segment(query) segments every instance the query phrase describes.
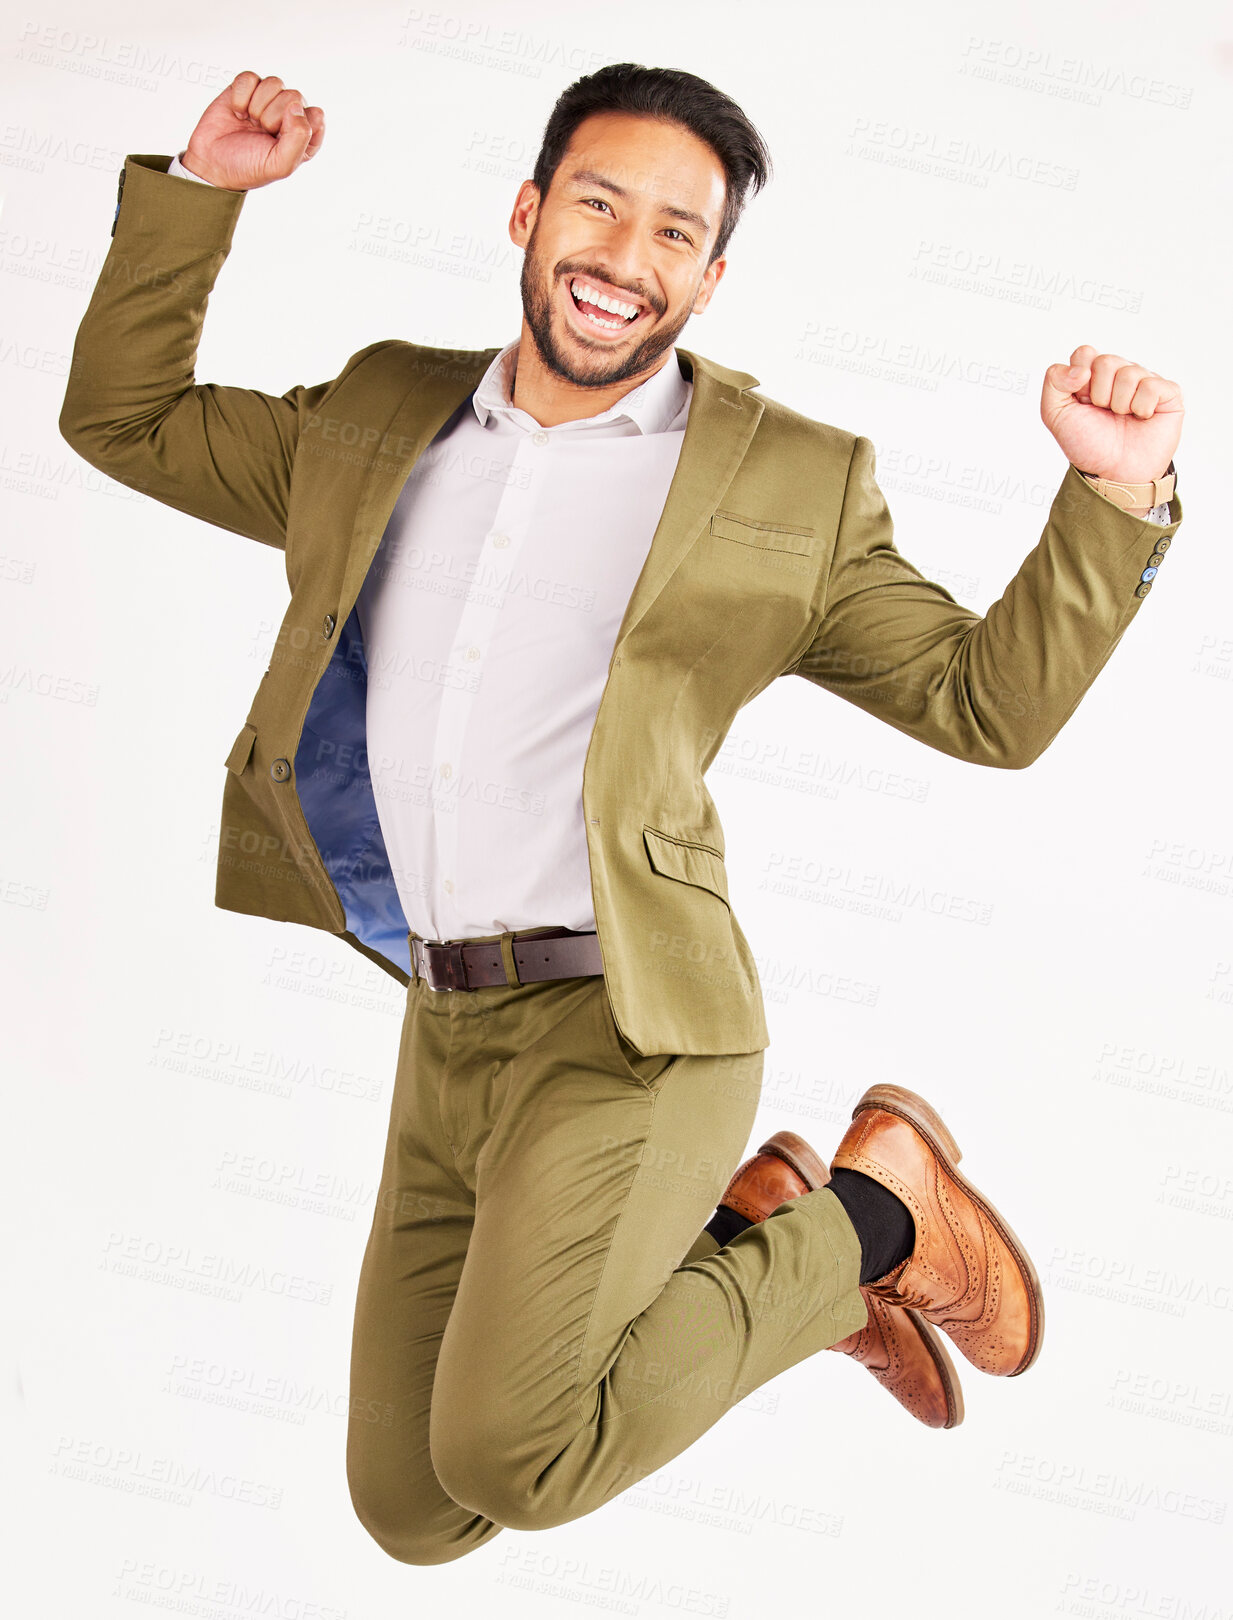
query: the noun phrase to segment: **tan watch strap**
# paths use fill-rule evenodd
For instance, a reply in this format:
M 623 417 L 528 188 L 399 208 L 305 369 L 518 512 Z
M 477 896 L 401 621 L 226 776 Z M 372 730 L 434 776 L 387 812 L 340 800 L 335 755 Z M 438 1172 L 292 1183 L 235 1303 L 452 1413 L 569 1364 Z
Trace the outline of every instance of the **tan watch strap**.
M 1100 493 L 1124 509 L 1151 508 L 1171 500 L 1174 492 L 1176 477 L 1172 460 L 1164 475 L 1149 482 L 1137 483 L 1109 480 L 1095 475 L 1084 473 L 1080 474 Z

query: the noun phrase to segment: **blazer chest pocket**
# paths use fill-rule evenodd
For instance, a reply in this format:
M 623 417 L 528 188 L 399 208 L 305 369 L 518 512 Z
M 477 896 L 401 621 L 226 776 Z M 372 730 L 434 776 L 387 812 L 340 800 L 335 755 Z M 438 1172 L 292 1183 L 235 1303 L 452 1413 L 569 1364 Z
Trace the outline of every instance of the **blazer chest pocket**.
M 710 533 L 718 538 L 753 548 L 764 553 L 785 553 L 800 556 L 810 556 L 816 551 L 817 537 L 814 529 L 760 521 L 728 512 L 716 512 L 711 519 Z
M 703 888 L 720 898 L 730 908 L 725 864 L 721 854 L 709 846 L 678 839 L 651 826 L 643 825 L 643 836 L 651 866 L 664 876 Z
M 237 737 L 225 761 L 227 769 L 238 775 L 243 773 L 251 757 L 255 743 L 256 729 L 252 724 L 246 724 Z

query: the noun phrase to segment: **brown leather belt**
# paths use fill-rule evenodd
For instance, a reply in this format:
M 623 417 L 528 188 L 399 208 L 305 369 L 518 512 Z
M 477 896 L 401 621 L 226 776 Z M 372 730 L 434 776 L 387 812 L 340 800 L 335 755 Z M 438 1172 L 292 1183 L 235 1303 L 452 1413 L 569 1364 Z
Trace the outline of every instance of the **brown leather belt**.
M 432 989 L 471 990 L 486 986 L 535 982 L 551 979 L 602 974 L 603 966 L 597 933 L 559 928 L 508 933 L 499 939 L 479 941 L 429 941 L 413 935 L 410 942 L 414 972 Z M 516 978 L 507 973 L 503 944 L 508 939 Z

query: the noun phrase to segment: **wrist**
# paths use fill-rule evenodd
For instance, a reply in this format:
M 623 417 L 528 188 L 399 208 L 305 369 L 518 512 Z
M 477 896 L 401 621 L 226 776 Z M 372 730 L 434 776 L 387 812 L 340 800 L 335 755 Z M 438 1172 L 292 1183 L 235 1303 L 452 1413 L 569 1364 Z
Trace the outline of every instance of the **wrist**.
M 166 171 L 171 175 L 208 184 L 186 163 L 187 153 L 183 151 L 173 155 Z
M 220 189 L 225 189 L 220 181 L 210 177 L 208 163 L 193 154 L 191 147 L 177 155 L 169 171 L 199 182 Z
M 1164 472 L 1144 481 L 1137 479 L 1133 480 L 1088 472 L 1076 467 L 1085 481 L 1092 485 L 1100 495 L 1131 515 L 1140 518 L 1146 517 L 1155 507 L 1169 502 L 1172 498 L 1176 482 L 1174 462 L 1171 460 Z

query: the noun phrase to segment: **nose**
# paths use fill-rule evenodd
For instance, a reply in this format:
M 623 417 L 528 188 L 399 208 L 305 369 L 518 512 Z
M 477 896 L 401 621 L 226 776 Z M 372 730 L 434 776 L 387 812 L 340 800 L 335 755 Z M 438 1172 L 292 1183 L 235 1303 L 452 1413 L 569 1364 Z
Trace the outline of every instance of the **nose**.
M 604 235 L 602 251 L 597 258 L 596 265 L 606 268 L 614 282 L 629 289 L 640 288 L 644 297 L 654 297 L 654 285 L 638 231 L 630 226 L 621 224 Z

